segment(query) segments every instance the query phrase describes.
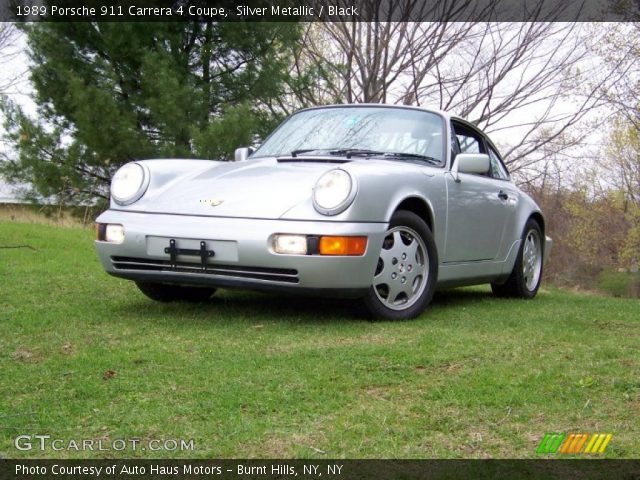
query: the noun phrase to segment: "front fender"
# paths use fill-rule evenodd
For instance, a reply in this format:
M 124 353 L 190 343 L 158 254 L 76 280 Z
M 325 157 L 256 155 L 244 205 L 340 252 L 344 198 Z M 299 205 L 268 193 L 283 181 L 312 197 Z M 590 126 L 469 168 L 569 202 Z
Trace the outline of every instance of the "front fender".
M 350 164 L 343 167 L 357 179 L 358 190 L 352 205 L 339 215 L 327 216 L 319 214 L 314 208 L 310 198 L 286 212 L 282 219 L 310 219 L 318 221 L 383 223 L 388 225 L 394 212 L 407 200 L 413 199 L 421 202 L 430 213 L 432 230 L 438 251 L 443 251 L 446 233 L 447 193 L 444 175 L 444 171 L 411 164 L 389 165 L 389 162 L 376 162 L 372 160 L 367 164 Z

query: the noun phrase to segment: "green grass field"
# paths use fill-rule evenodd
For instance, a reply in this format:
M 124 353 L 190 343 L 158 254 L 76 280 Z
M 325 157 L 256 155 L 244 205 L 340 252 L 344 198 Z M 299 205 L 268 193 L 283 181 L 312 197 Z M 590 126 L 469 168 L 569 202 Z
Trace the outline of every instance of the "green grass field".
M 614 436 L 604 456 L 640 458 L 640 302 L 543 289 L 535 301 L 495 300 L 487 287 L 440 292 L 427 312 L 416 321 L 372 323 L 359 318 L 349 302 L 285 297 L 256 293 L 220 291 L 206 304 L 158 304 L 146 299 L 131 283 L 107 276 L 97 260 L 90 230 L 0 222 L 0 246 L 27 244 L 36 249 L 0 249 L 0 457 L 106 457 L 267 458 L 290 457 L 351 458 L 485 458 L 538 457 L 534 450 L 546 432 L 612 432 Z M 20 451 L 14 448 L 14 437 L 25 434 L 47 434 L 60 439 L 194 439 L 195 451 Z

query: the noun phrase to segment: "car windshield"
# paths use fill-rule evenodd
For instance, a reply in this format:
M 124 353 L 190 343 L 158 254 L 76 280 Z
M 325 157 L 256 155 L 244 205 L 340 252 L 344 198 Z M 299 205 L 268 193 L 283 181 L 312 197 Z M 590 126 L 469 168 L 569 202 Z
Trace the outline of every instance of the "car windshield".
M 299 112 L 288 118 L 263 144 L 251 158 L 273 156 L 334 155 L 384 157 L 411 161 L 424 160 L 436 164 L 444 164 L 443 141 L 443 118 L 435 113 L 413 109 L 381 107 L 346 106 L 313 109 Z

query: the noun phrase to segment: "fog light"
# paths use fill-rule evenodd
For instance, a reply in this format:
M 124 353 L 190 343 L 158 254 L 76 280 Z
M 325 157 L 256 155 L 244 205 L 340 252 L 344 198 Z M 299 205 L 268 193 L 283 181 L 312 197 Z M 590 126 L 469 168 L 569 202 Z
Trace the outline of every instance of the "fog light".
M 105 230 L 105 241 L 107 242 L 119 244 L 123 243 L 125 234 L 124 232 L 124 228 L 122 225 L 114 224 L 107 224 Z
M 365 254 L 367 243 L 367 237 L 326 236 L 320 237 L 319 251 L 321 255 L 361 256 Z
M 281 254 L 302 255 L 307 255 L 307 237 L 304 235 L 298 235 L 278 234 L 273 236 L 273 250 L 277 253 Z

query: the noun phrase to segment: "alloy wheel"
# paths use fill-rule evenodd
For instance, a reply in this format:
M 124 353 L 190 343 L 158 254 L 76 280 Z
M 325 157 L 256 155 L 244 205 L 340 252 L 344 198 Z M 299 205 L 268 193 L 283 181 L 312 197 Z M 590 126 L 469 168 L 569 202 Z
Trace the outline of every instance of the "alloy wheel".
M 429 262 L 424 241 L 414 230 L 405 226 L 399 226 L 389 230 L 384 240 L 373 281 L 374 290 L 379 300 L 387 307 L 394 310 L 403 310 L 412 306 L 420 297 L 428 282 Z

